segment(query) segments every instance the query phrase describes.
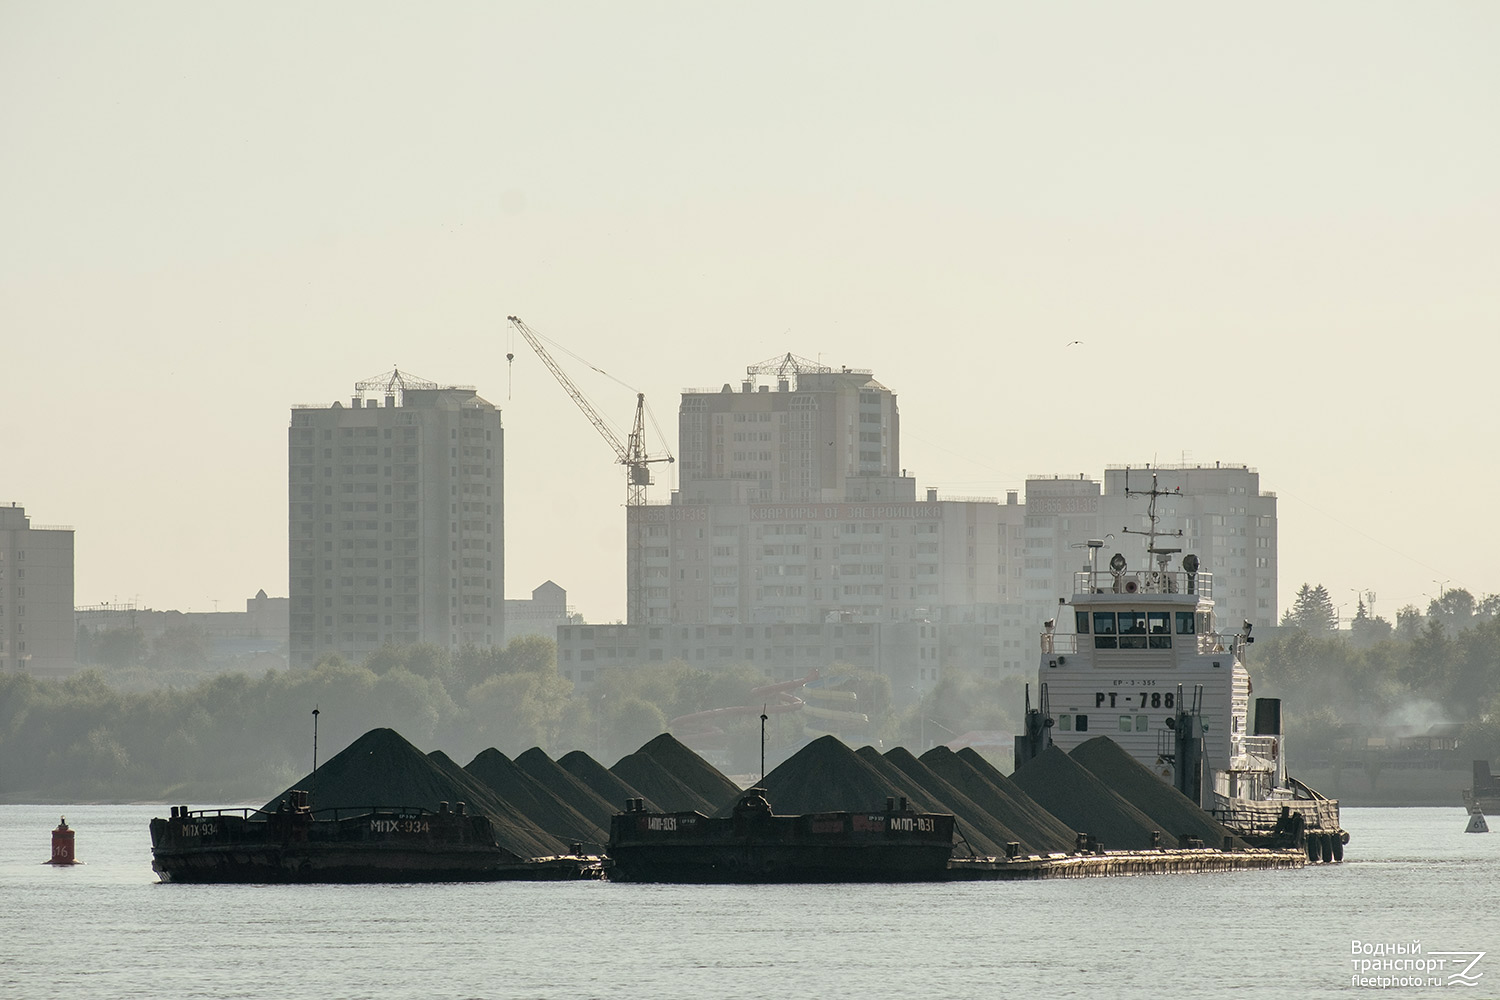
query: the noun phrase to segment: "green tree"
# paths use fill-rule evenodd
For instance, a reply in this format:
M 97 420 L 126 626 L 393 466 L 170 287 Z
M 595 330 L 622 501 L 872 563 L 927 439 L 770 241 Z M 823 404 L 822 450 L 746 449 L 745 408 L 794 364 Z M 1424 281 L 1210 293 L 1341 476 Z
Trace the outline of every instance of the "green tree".
M 487 680 L 504 672 L 503 665 L 503 649 L 492 646 L 482 647 L 467 643 L 454 654 L 452 670 L 449 677 L 451 692 L 457 697 Z
M 1421 631 L 1424 621 L 1423 614 L 1413 605 L 1408 604 L 1397 610 L 1396 629 L 1397 637 L 1404 641 L 1410 642 L 1415 640 Z
M 512 673 L 495 676 L 471 689 L 464 698 L 473 737 L 480 744 L 477 750 L 492 746 L 512 757 L 536 745 L 551 753 L 556 747 L 556 739 L 571 693 L 571 684 L 556 674 Z
M 556 673 L 557 649 L 555 640 L 539 635 L 522 635 L 513 639 L 506 645 L 502 660 L 503 668 L 506 672 L 539 674 Z
M 1320 584 L 1314 587 L 1305 582 L 1298 591 L 1291 608 L 1283 616 L 1280 625 L 1303 629 L 1310 632 L 1331 631 L 1338 629 L 1338 618 L 1336 610 L 1326 588 Z
M 1351 637 L 1356 644 L 1362 647 L 1368 647 L 1391 637 L 1393 630 L 1391 624 L 1383 618 L 1370 615 L 1361 595 L 1359 600 L 1356 613 L 1351 623 Z
M 1477 603 L 1471 593 L 1464 588 L 1444 589 L 1438 597 L 1430 601 L 1427 613 L 1429 619 L 1441 620 L 1452 635 L 1467 628 L 1471 625 L 1475 614 Z
M 629 697 L 608 705 L 605 722 L 608 736 L 607 742 L 613 757 L 621 757 L 632 752 L 666 730 L 666 718 L 659 707 L 638 697 Z

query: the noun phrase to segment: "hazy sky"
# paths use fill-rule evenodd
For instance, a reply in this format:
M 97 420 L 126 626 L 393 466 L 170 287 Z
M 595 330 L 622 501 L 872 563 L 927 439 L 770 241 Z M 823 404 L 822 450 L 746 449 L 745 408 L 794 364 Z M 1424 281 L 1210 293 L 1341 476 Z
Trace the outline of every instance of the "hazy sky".
M 1356 3 L 482 3 L 398 4 L 0 3 L 0 328 L 4 335 L 0 501 L 24 504 L 36 523 L 76 527 L 76 601 L 133 600 L 155 608 L 234 609 L 259 588 L 286 594 L 288 408 L 348 398 L 353 383 L 396 366 L 437 382 L 471 384 L 505 411 L 508 596 L 553 578 L 592 621 L 624 615 L 623 469 L 505 320 L 510 313 L 647 395 L 673 449 L 680 389 L 739 381 L 748 365 L 787 351 L 873 372 L 900 397 L 904 465 L 925 489 L 1001 498 L 1031 474 L 1101 475 L 1106 464 L 1225 461 L 1252 465 L 1279 499 L 1282 607 L 1302 581 L 1322 582 L 1350 615 L 1356 589 L 1376 590 L 1380 615 L 1452 586 L 1500 592 L 1492 512 L 1500 487 L 1493 447 L 1500 347 L 1500 4 Z M 635 398 L 615 382 L 577 377 L 598 408 L 628 424 Z

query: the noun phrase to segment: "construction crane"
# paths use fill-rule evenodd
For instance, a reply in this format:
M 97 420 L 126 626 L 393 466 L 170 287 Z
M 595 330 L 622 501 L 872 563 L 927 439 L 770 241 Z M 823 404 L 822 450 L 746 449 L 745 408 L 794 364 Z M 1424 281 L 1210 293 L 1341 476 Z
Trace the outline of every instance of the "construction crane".
M 627 622 L 638 623 L 646 619 L 645 568 L 645 524 L 646 488 L 653 483 L 650 465 L 659 462 L 673 463 L 675 459 L 671 454 L 648 456 L 645 445 L 645 410 L 644 393 L 637 392 L 634 422 L 626 441 L 622 442 L 614 429 L 597 411 L 550 355 L 535 332 L 515 315 L 507 318 L 521 334 L 564 389 L 615 452 L 618 464 L 624 465 L 627 472 L 627 532 L 635 537 L 628 549 L 627 584 L 628 597 Z
M 673 463 L 676 459 L 670 454 L 651 456 L 646 455 L 644 426 L 645 414 L 644 393 L 637 392 L 637 402 L 633 426 L 625 442 L 621 442 L 613 427 L 601 416 L 553 359 L 535 332 L 518 317 L 509 315 L 508 319 L 521 334 L 560 384 L 615 452 L 618 463 L 625 466 L 627 471 L 627 506 L 644 506 L 646 502 L 646 488 L 653 483 L 649 464 L 661 462 Z

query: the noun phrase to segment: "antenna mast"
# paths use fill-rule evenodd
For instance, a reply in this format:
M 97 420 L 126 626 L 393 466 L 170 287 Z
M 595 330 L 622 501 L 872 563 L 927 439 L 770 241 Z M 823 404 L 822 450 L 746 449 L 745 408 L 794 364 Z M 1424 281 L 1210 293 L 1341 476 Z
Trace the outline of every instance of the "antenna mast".
M 1158 529 L 1159 516 L 1156 511 L 1157 499 L 1163 496 L 1180 496 L 1180 488 L 1165 490 L 1159 489 L 1157 473 L 1152 469 L 1152 482 L 1150 490 L 1131 490 L 1129 484 L 1129 466 L 1125 468 L 1126 477 L 1125 494 L 1127 498 L 1134 496 L 1146 496 L 1150 498 L 1147 509 L 1148 529 L 1143 531 L 1126 526 L 1121 529 L 1123 534 L 1134 534 L 1146 536 L 1148 553 L 1156 560 L 1160 569 L 1164 572 L 1171 555 L 1181 551 L 1181 548 L 1159 548 L 1156 543 L 1157 537 L 1182 537 L 1184 532 L 1180 529 L 1173 531 L 1163 531 Z

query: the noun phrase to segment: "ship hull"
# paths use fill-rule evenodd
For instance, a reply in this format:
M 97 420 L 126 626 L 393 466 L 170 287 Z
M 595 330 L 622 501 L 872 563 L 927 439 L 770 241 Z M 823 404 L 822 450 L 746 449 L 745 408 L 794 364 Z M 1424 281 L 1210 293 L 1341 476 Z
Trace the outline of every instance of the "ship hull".
M 615 816 L 611 825 L 609 879 L 620 881 L 692 883 L 820 883 L 929 881 L 945 879 L 952 850 L 953 816 L 894 812 L 808 814 L 799 816 L 744 815 L 718 819 L 695 813 L 662 814 L 632 811 Z
M 310 813 L 201 812 L 151 820 L 153 867 L 163 882 L 196 883 L 367 883 L 532 880 L 598 877 L 599 859 L 570 857 L 524 860 L 496 845 L 489 821 L 479 816 L 411 810 L 368 810 L 351 816 L 347 810 L 327 818 L 314 818 Z

